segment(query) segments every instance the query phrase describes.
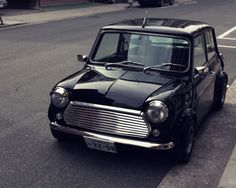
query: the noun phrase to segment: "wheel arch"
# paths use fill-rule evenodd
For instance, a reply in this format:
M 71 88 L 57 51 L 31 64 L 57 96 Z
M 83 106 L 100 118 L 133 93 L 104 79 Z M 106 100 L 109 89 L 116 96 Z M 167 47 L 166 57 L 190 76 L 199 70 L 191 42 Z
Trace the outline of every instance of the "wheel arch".
M 177 136 L 183 132 L 189 124 L 186 122 L 190 122 L 192 119 L 194 123 L 194 127 L 196 130 L 197 126 L 197 115 L 195 110 L 191 108 L 185 108 L 182 112 L 177 119 L 177 121 L 176 125 L 174 129 L 174 136 L 176 139 L 176 135 Z
M 228 74 L 224 71 L 222 70 L 217 74 L 215 83 L 214 100 L 216 99 L 216 95 L 218 91 L 219 93 L 219 89 L 221 89 L 221 85 L 224 78 L 226 80 L 226 84 L 228 84 Z

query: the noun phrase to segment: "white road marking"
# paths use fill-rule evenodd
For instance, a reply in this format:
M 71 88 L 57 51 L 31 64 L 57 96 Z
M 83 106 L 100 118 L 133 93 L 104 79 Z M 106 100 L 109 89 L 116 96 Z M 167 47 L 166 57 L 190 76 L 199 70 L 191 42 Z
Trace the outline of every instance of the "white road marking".
M 227 36 L 231 33 L 235 31 L 236 31 L 236 26 L 234 26 L 234 27 L 228 30 L 222 34 L 217 37 L 217 39 L 224 40 L 236 41 L 236 38 L 228 37 Z M 219 47 L 224 48 L 229 48 L 236 49 L 236 46 L 224 45 L 218 45 Z
M 232 46 L 222 45 L 218 45 L 218 47 L 223 48 L 229 48 L 236 49 L 236 46 Z
M 225 39 L 223 38 L 231 33 L 235 30 L 236 30 L 236 26 L 232 28 L 225 32 L 216 38 L 221 39 Z M 232 37 L 232 39 L 233 39 L 233 38 Z
M 218 39 L 231 40 L 233 41 L 236 40 L 236 38 L 233 38 L 226 37 L 222 38 L 218 38 Z

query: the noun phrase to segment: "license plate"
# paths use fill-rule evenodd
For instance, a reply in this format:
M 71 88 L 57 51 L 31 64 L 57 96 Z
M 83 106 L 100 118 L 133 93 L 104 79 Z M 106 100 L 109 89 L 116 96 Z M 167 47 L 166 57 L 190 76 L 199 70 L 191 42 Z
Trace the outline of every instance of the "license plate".
M 94 149 L 98 150 L 103 151 L 114 153 L 117 153 L 117 150 L 115 144 L 112 142 L 101 140 L 99 140 L 87 137 L 84 137 L 84 140 L 88 148 Z

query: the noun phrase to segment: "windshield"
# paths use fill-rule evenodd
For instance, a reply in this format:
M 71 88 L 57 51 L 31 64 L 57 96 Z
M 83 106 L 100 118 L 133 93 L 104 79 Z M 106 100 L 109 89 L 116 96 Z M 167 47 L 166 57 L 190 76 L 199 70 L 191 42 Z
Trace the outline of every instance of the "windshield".
M 118 62 L 127 61 L 134 62 L 142 64 L 146 67 L 156 69 L 160 69 L 174 71 L 184 71 L 188 68 L 189 50 L 189 43 L 186 39 L 176 38 L 169 36 L 160 36 L 148 34 L 124 33 L 108 32 L 102 34 L 96 46 L 91 58 L 94 63 L 114 63 Z M 170 64 L 180 65 L 182 66 L 173 66 Z M 165 64 L 165 66 L 160 65 Z M 171 66 L 166 66 L 168 64 Z

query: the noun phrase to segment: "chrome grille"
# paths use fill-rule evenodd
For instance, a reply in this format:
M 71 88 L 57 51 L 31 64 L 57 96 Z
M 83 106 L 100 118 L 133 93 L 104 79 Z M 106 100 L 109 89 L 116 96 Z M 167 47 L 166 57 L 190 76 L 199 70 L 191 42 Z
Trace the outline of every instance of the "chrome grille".
M 115 107 L 101 105 L 86 103 L 73 101 L 69 104 L 64 113 L 64 119 L 67 124 L 73 126 L 90 130 L 118 135 L 125 136 L 129 136 L 141 138 L 146 138 L 149 134 L 150 131 L 149 126 L 145 120 L 144 116 L 142 115 L 141 111 Z

